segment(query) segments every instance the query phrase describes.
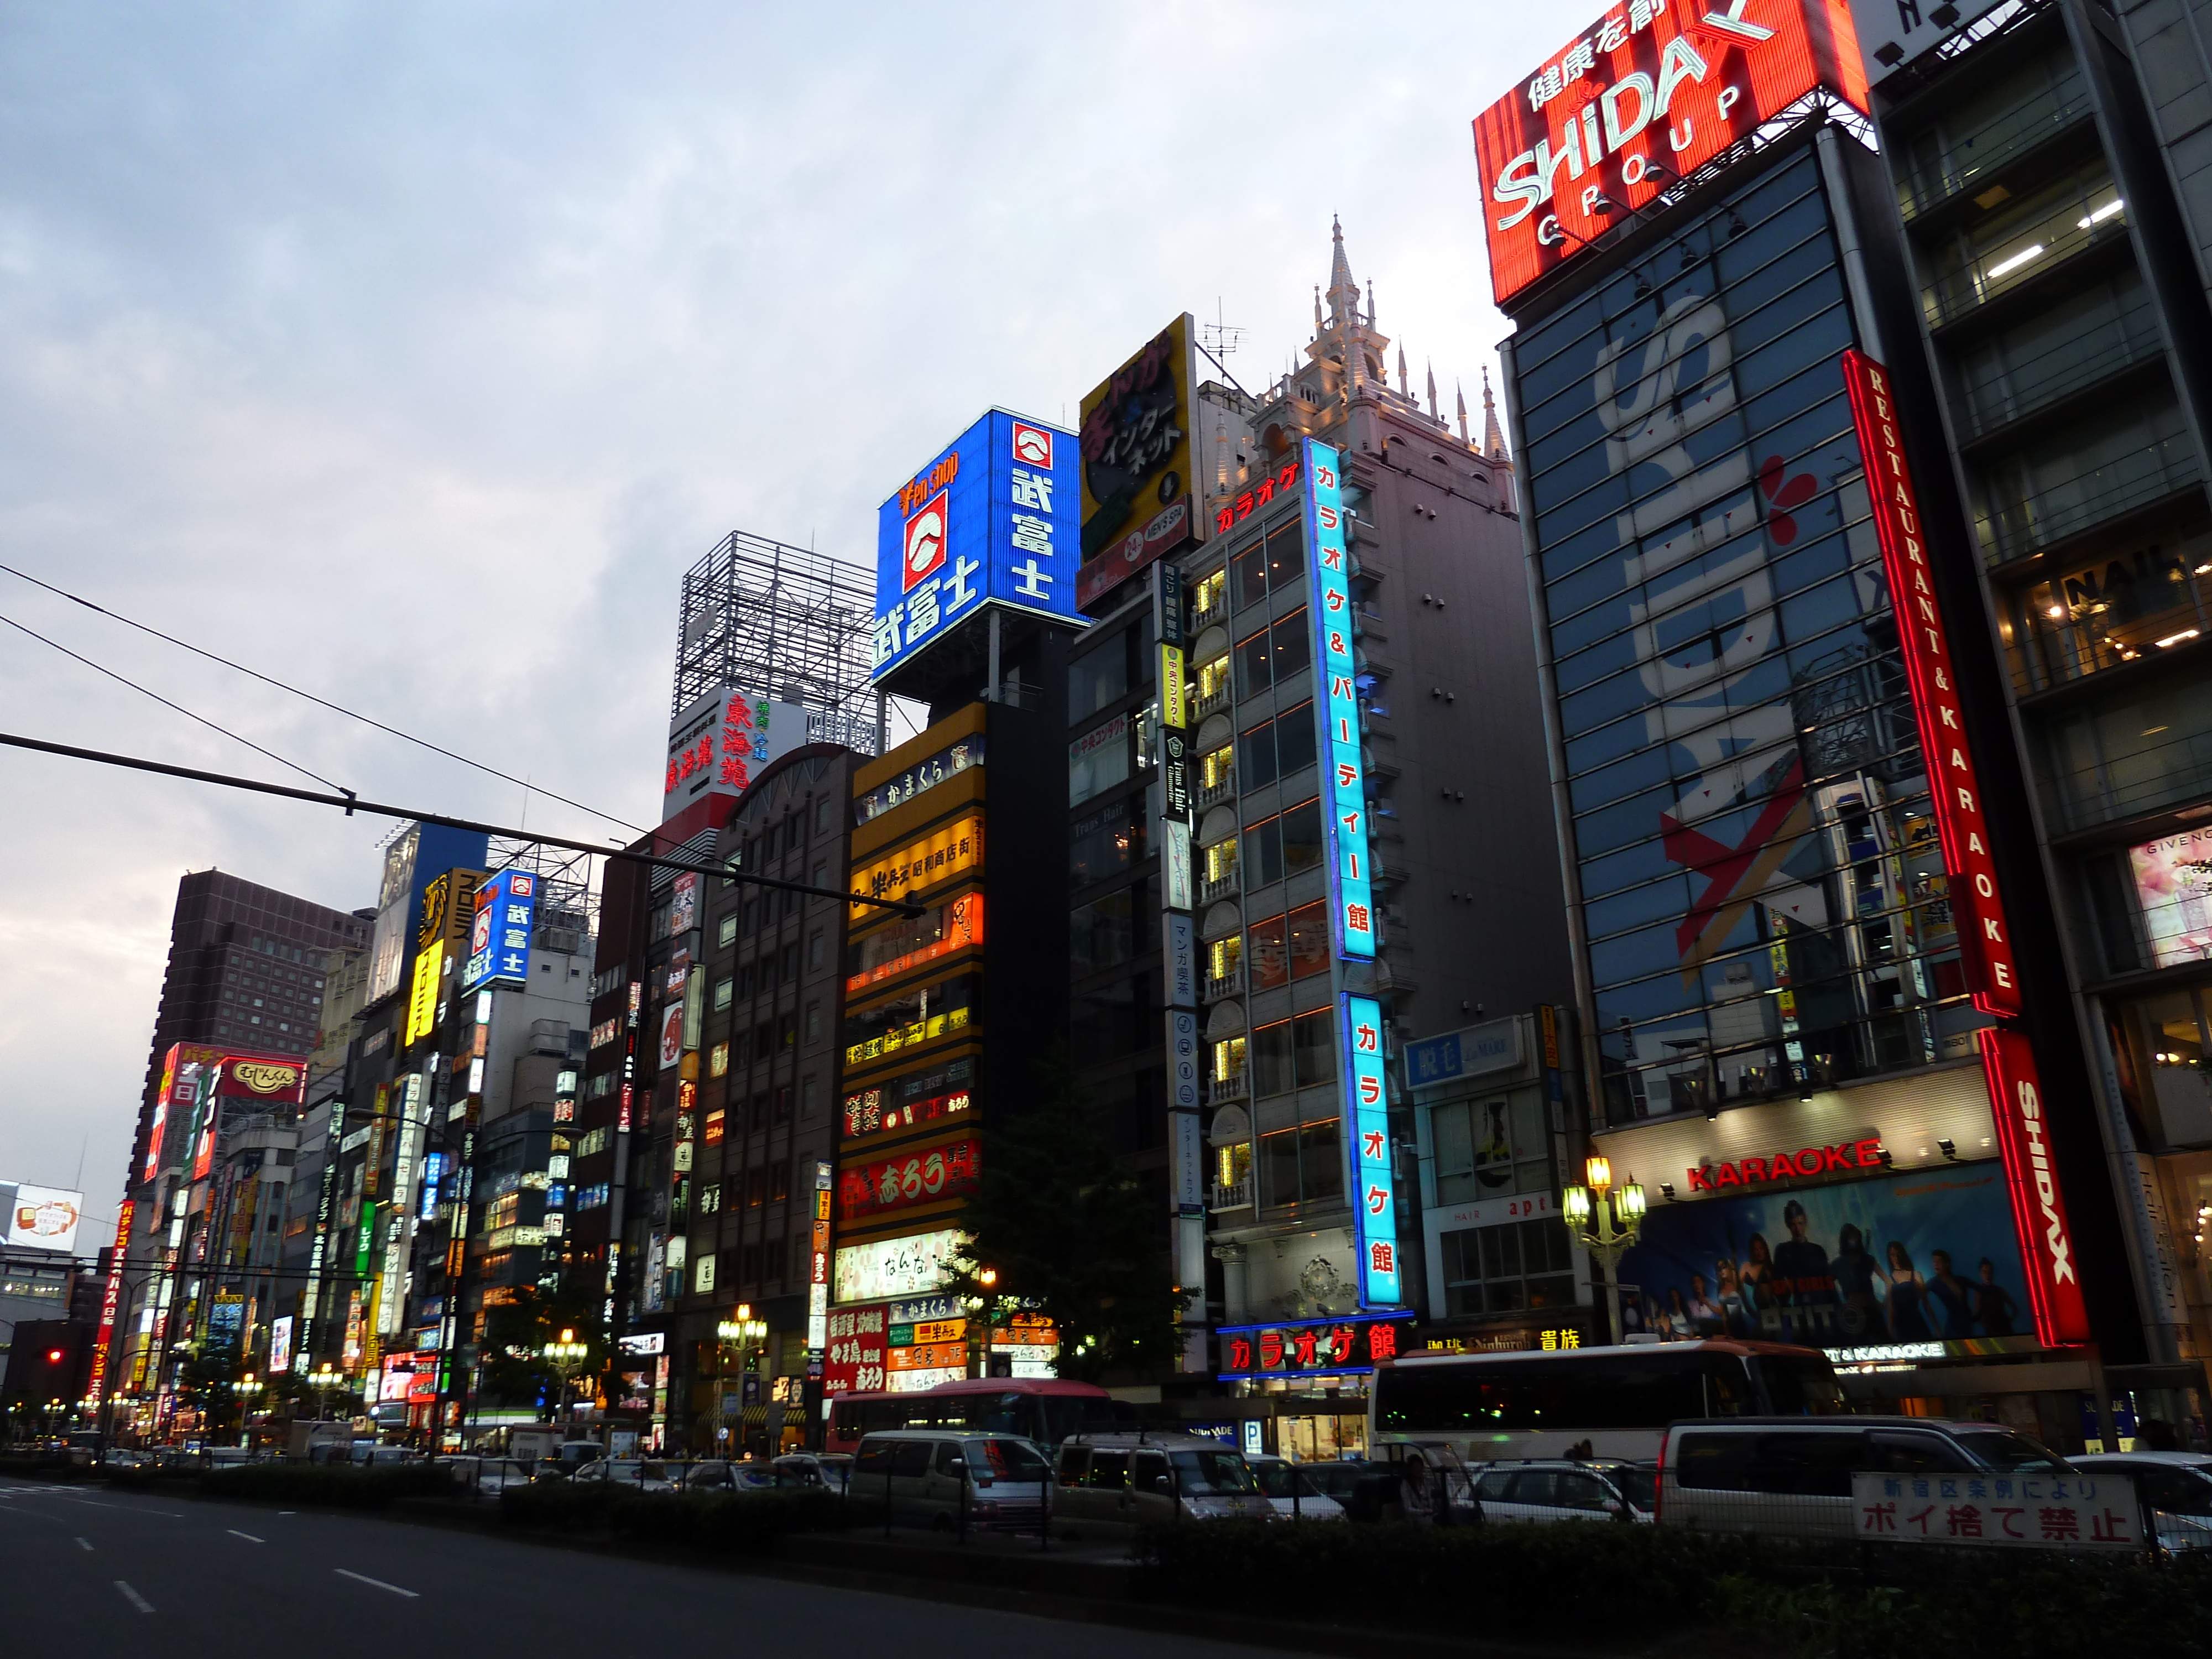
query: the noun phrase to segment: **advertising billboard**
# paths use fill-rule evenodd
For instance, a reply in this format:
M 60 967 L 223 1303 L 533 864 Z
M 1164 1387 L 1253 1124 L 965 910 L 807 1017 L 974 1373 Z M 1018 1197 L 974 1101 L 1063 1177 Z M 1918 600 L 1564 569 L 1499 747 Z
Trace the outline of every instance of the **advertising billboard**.
M 823 1374 L 823 1391 L 825 1398 L 851 1392 L 875 1392 L 883 1390 L 886 1376 L 888 1304 L 880 1302 L 869 1305 L 834 1309 L 826 1315 L 823 1324 L 826 1343 Z
M 1499 304 L 1559 265 L 1672 185 L 1818 88 L 1865 112 L 1869 94 L 1846 0 L 1626 0 L 1583 31 L 1473 122 L 1493 294 Z
M 9 1247 L 66 1253 L 74 1252 L 77 1230 L 82 1218 L 82 1193 L 30 1184 L 0 1185 L 0 1205 L 4 1205 L 5 1224 L 4 1243 Z
M 994 408 L 884 502 L 879 511 L 878 569 L 871 657 L 873 679 L 879 683 L 952 627 L 992 605 L 1079 623 L 1076 605 L 1078 470 L 1073 433 Z
M 1792 1188 L 1757 1187 L 1652 1209 L 1620 1267 L 1621 1283 L 1640 1292 L 1624 1322 L 1668 1340 L 1734 1335 L 1838 1350 L 1909 1346 L 1932 1358 L 1953 1350 L 1923 1346 L 2033 1335 L 2033 1310 L 2002 1164 L 1991 1161 L 1950 1164 L 1909 1173 Z
M 841 1246 L 836 1249 L 833 1274 L 833 1300 L 839 1304 L 925 1294 L 937 1288 L 944 1278 L 946 1265 L 959 1249 L 963 1236 L 957 1229 L 946 1229 L 918 1235 Z
M 434 940 L 415 957 L 402 1045 L 410 1045 L 430 1035 L 435 1027 L 444 975 L 446 943 L 442 939 Z
M 1195 434 L 1196 343 L 1192 319 L 1184 313 L 1081 401 L 1081 569 L 1078 576 L 1077 603 L 1086 608 L 1141 569 L 1204 538 Z
M 676 714 L 670 722 L 664 788 L 663 823 L 710 793 L 740 795 L 767 765 L 808 741 L 806 711 L 803 705 L 777 701 L 737 686 L 724 684 L 703 693 Z
M 2155 966 L 2164 968 L 2203 961 L 2212 956 L 2212 829 L 2199 829 L 2130 848 L 2129 859 L 2136 891 Z
M 465 994 L 489 982 L 526 983 L 529 971 L 529 954 L 537 899 L 535 873 L 507 868 L 479 886 L 474 894 L 469 953 L 460 987 Z
M 483 832 L 466 831 L 439 824 L 410 823 L 386 850 L 385 869 L 380 890 L 378 913 L 372 934 L 369 1003 L 380 1000 L 401 988 L 411 944 L 416 939 L 423 918 L 425 894 L 434 878 L 457 867 L 480 870 L 485 860 L 489 838 Z
M 2038 1335 L 2047 1346 L 2087 1343 L 2091 1334 L 2083 1291 L 2072 1257 L 2072 1236 L 2058 1180 L 2048 1146 L 2039 1074 L 2029 1038 L 2016 1030 L 1984 1028 L 1979 1035 L 1992 1111 L 2017 1233 L 2028 1266 L 2028 1291 Z
M 136 1209 L 136 1200 L 127 1198 L 121 1203 L 109 1267 L 103 1291 L 97 1339 L 87 1397 L 96 1406 L 105 1394 L 111 1352 L 119 1307 L 131 1225 Z
M 1359 1300 L 1362 1307 L 1395 1307 L 1404 1302 L 1401 1265 L 1398 1258 L 1393 1147 L 1389 1132 L 1387 1090 L 1382 1040 L 1382 1019 L 1378 1001 L 1370 996 L 1346 994 L 1343 998 L 1345 1062 L 1344 1097 L 1352 1137 L 1351 1156 L 1358 1234 Z
M 848 1222 L 974 1193 L 980 1184 L 981 1143 L 969 1135 L 939 1145 L 879 1155 L 864 1164 L 847 1165 L 840 1174 L 838 1191 L 841 1218 Z

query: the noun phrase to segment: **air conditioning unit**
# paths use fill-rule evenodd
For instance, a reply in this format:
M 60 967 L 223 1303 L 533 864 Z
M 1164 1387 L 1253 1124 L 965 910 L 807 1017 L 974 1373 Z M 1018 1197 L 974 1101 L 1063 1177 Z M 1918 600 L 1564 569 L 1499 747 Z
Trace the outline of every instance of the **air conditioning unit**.
M 553 953 L 573 955 L 581 949 L 582 937 L 578 930 L 559 927 L 545 927 L 539 930 L 537 941 L 538 948 Z

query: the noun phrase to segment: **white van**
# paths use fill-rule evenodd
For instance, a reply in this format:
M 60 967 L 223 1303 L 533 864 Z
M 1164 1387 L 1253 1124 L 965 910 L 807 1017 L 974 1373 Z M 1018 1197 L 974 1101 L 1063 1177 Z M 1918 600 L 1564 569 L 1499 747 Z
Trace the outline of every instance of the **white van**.
M 1075 1525 L 1127 1527 L 1182 1518 L 1276 1520 L 1275 1510 L 1240 1453 L 1216 1440 L 1191 1435 L 1125 1432 L 1073 1437 L 1060 1447 L 1053 1502 L 1054 1519 Z
M 860 1440 L 847 1491 L 849 1496 L 871 1504 L 889 1498 L 894 1516 L 948 1532 L 965 1524 L 993 1530 L 1016 1530 L 1041 1526 L 1050 1468 L 1042 1455 L 1029 1442 L 1006 1436 L 925 1430 L 874 1431 Z
M 1852 1537 L 1851 1476 L 1861 1470 L 1919 1475 L 1973 1474 L 2071 1474 L 2073 1467 L 2039 1443 L 2002 1425 L 1902 1417 L 1833 1417 L 1826 1418 L 1745 1418 L 1675 1423 L 1667 1430 L 1661 1456 L 1657 1520 L 1659 1526 L 1814 1537 Z

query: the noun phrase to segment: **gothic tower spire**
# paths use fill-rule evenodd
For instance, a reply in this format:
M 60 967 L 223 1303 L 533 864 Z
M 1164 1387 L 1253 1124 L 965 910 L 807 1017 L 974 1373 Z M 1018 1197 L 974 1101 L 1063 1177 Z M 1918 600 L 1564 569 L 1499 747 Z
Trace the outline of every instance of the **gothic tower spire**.
M 1509 459 L 1495 408 L 1486 366 L 1484 370 L 1483 402 L 1485 415 L 1485 435 L 1483 447 L 1486 455 L 1492 459 Z

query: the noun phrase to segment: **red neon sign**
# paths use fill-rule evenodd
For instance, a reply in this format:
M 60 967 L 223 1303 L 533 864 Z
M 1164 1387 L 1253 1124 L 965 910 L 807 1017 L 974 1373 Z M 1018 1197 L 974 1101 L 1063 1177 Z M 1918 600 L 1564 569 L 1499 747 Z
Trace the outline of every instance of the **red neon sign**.
M 1889 378 L 1886 368 L 1856 350 L 1845 350 L 1842 362 L 1900 641 L 1959 933 L 1966 980 L 1976 1008 L 1990 1015 L 2016 1018 L 2022 1012 L 2018 970 L 1992 857 L 1983 796 L 1963 721 L 1948 636 L 1929 576 L 1922 523 L 1896 420 Z
M 1557 267 L 1668 187 L 1816 88 L 1826 88 L 1863 112 L 1869 109 L 1868 87 L 1847 0 L 1625 0 L 1474 120 L 1493 294 L 1499 302 Z
M 108 1276 L 103 1292 L 98 1335 L 87 1396 L 90 1403 L 97 1405 L 102 1397 L 118 1306 L 132 1218 L 135 1212 L 135 1200 L 126 1199 L 121 1204 Z
M 2027 1286 L 2039 1340 L 2050 1346 L 2086 1343 L 2091 1338 L 2086 1305 L 2073 1251 L 2071 1233 L 2049 1145 L 2039 1076 L 2029 1040 L 2019 1032 L 1988 1027 L 1979 1033 L 1990 1098 L 2017 1232 L 2027 1270 Z
M 1692 1193 L 1759 1182 L 1784 1181 L 1833 1173 L 1872 1172 L 1881 1169 L 1880 1138 L 1869 1137 L 1852 1142 L 1805 1147 L 1794 1153 L 1783 1151 L 1768 1158 L 1753 1157 L 1715 1164 L 1710 1162 L 1686 1171 L 1688 1188 Z

